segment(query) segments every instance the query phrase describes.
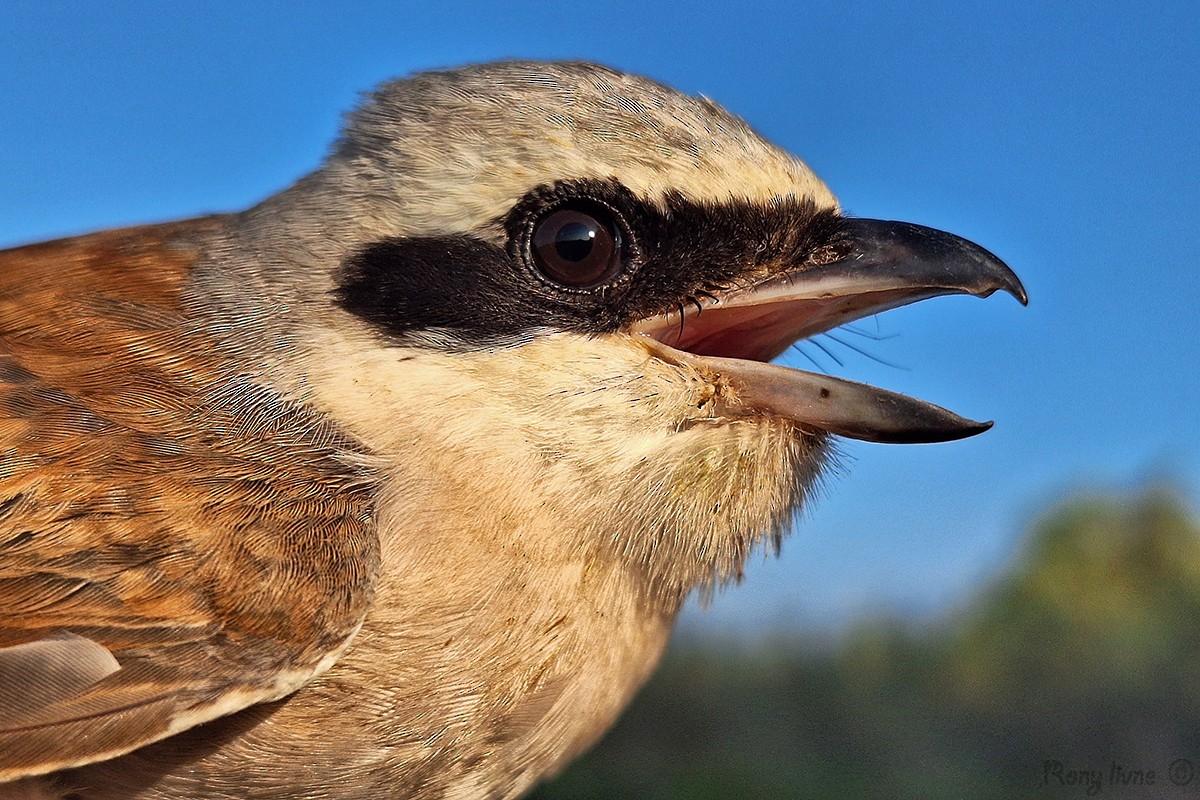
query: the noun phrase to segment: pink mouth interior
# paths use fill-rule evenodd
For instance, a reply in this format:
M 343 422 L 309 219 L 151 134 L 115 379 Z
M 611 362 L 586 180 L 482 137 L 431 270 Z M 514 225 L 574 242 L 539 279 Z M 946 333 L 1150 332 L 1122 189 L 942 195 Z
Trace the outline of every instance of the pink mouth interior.
M 798 337 L 796 329 L 799 315 L 793 303 L 782 302 L 769 304 L 732 307 L 708 306 L 700 313 L 687 313 L 680 327 L 678 313 L 666 320 L 675 324 L 646 331 L 654 338 L 667 345 L 696 355 L 729 357 L 766 362 L 784 352 Z
M 701 356 L 715 356 L 767 362 L 782 354 L 796 341 L 818 334 L 867 315 L 918 299 L 896 291 L 881 291 L 857 295 L 825 297 L 818 299 L 782 299 L 772 302 L 740 304 L 706 304 L 700 308 L 686 306 L 681 327 L 679 311 L 648 320 L 634 326 L 635 331 L 645 334 L 670 347 Z

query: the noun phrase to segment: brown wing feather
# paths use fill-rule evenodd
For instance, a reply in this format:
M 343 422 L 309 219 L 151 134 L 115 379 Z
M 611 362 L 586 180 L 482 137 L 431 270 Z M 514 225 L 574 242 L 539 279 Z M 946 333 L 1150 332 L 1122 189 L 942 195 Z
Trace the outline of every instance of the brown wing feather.
M 188 271 L 222 221 L 213 218 L 95 235 L 0 252 L 0 671 L 17 683 L 0 696 L 0 781 L 111 757 L 210 718 L 292 691 L 344 645 L 366 613 L 377 569 L 378 547 L 371 516 L 374 481 L 355 446 L 318 414 L 251 381 L 205 328 L 202 313 L 180 301 Z M 56 649 L 63 678 L 56 683 L 35 675 L 47 651 L 21 646 L 40 641 L 76 642 Z M 105 673 L 95 645 L 114 655 L 120 669 Z

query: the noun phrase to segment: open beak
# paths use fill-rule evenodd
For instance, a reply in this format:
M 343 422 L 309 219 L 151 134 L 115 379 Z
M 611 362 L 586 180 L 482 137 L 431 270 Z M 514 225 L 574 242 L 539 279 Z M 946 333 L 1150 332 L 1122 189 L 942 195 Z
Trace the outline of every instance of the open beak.
M 981 247 L 952 234 L 904 222 L 846 218 L 834 256 L 778 272 L 753 285 L 699 298 L 693 307 L 639 321 L 631 329 L 652 339 L 650 347 L 659 358 L 691 365 L 728 384 L 745 412 L 779 415 L 806 427 L 861 440 L 890 443 L 942 442 L 967 437 L 991 428 L 991 422 L 976 422 L 929 403 L 864 384 L 766 363 L 796 342 L 866 316 L 940 295 L 967 294 L 984 297 L 1003 289 L 1025 305 L 1028 297 L 1019 279 L 1000 259 Z

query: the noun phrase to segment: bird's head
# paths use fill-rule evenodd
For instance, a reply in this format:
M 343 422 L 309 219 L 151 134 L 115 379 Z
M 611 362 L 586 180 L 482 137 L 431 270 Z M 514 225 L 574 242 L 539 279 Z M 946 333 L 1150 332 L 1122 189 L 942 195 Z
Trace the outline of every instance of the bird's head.
M 275 309 L 267 323 L 288 354 L 265 368 L 289 388 L 328 411 L 383 458 L 411 499 L 406 508 L 457 506 L 482 529 L 474 537 L 506 536 L 538 557 L 615 558 L 644 574 L 654 593 L 674 604 L 694 586 L 737 574 L 752 545 L 781 532 L 827 464 L 833 435 L 885 442 L 940 441 L 970 435 L 987 427 L 925 403 L 872 387 L 767 363 L 794 342 L 879 311 L 945 293 L 1025 295 L 1016 275 L 987 251 L 953 235 L 913 225 L 844 217 L 831 193 L 808 167 L 708 100 L 688 97 L 652 81 L 587 64 L 506 62 L 422 75 L 384 85 L 350 116 L 343 136 L 319 171 L 239 218 L 235 247 L 254 249 L 256 271 L 232 277 L 217 264 L 212 292 L 247 319 L 246 304 Z

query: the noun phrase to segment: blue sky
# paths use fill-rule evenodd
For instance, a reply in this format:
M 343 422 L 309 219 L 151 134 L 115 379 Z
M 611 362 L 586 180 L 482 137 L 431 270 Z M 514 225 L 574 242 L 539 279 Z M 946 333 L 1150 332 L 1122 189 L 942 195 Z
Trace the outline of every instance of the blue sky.
M 855 215 L 911 220 L 966 235 L 1007 259 L 1030 289 L 1028 310 L 1007 298 L 947 298 L 892 312 L 863 326 L 885 339 L 854 339 L 893 368 L 826 341 L 845 366 L 808 347 L 833 373 L 920 396 L 998 425 L 982 437 L 954 444 L 910 447 L 847 443 L 845 473 L 832 478 L 775 561 L 756 559 L 744 585 L 721 596 L 702 623 L 736 629 L 803 621 L 837 622 L 880 607 L 935 613 L 958 602 L 1013 557 L 1020 532 L 1044 505 L 1079 487 L 1120 488 L 1167 476 L 1200 499 L 1200 431 L 1196 426 L 1200 341 L 1191 320 L 1200 304 L 1200 18 L 1192 4 L 1058 3 L 1029 8 L 966 3 L 574 4 L 224 3 L 36 3 L 8 0 L 0 8 L 0 245 L 247 206 L 316 165 L 357 93 L 388 77 L 414 70 L 510 56 L 591 59 L 650 76 L 717 100 L 814 167 Z

